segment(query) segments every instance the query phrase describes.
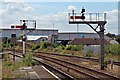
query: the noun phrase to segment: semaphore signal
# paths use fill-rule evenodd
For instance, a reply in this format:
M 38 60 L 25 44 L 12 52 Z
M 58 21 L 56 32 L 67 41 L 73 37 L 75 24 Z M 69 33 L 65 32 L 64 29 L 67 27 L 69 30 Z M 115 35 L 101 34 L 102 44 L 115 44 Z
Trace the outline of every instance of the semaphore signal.
M 12 24 L 11 28 L 22 29 L 25 27 L 22 25 L 17 25 L 13 26 Z
M 104 27 L 107 22 L 106 19 L 106 13 L 88 13 L 89 14 L 84 13 L 85 11 L 85 10 L 83 7 L 81 13 L 75 13 L 73 9 L 72 11 L 73 12 L 68 14 L 69 16 L 69 24 L 77 24 L 77 30 L 78 28 L 78 24 L 86 24 L 96 32 L 99 36 L 101 40 L 100 42 L 101 48 L 100 62 L 100 66 L 101 70 L 104 70 L 104 34 L 105 28 Z M 90 24 L 95 24 L 98 26 L 95 27 Z M 104 15 L 102 16 L 100 16 L 100 14 Z M 95 15 L 95 16 L 92 15 L 96 14 Z M 102 20 L 99 19 L 102 18 Z M 99 30 L 100 31 L 97 30 L 98 28 Z
M 25 43 L 27 40 L 27 36 L 26 35 L 35 30 L 36 30 L 36 20 L 20 20 L 20 25 L 11 25 L 12 30 L 14 28 L 15 29 L 19 29 L 23 31 L 23 36 L 22 40 L 23 44 L 23 58 L 25 54 Z M 30 25 L 27 24 L 30 22 L 34 25 L 31 26 L 34 28 L 28 28 Z M 25 30 L 29 30 L 29 32 L 25 33 Z M 15 59 L 15 52 L 13 58 L 14 56 L 14 61 Z M 14 47 L 15 49 L 15 44 Z M 15 34 L 16 36 L 16 33 Z M 15 41 L 14 40 L 14 42 L 15 42 Z

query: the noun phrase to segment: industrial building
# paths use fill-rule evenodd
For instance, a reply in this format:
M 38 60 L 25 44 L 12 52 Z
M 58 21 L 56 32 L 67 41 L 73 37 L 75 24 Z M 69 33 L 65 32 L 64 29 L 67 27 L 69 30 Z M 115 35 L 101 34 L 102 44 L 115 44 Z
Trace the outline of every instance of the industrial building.
M 65 33 L 61 32 L 58 32 L 58 30 L 48 29 L 37 29 L 33 31 L 26 35 L 29 36 L 36 36 L 32 38 L 34 39 L 30 39 L 36 42 L 39 42 L 48 40 L 49 42 L 56 43 L 65 44 L 63 45 L 69 44 L 67 43 L 75 39 L 76 38 L 99 38 L 99 35 L 96 33 L 92 33 L 78 32 L 63 32 Z M 16 34 L 17 38 L 18 37 L 23 34 L 23 30 L 17 29 L 3 29 L 1 30 L 2 36 L 3 37 L 11 37 L 11 34 Z M 109 39 L 106 35 L 105 38 L 108 42 L 109 40 Z M 25 33 L 27 33 L 31 30 L 25 30 Z M 37 36 L 39 38 L 34 38 Z M 46 40 L 43 40 L 44 37 Z M 46 39 L 47 38 L 49 39 Z
M 42 36 L 45 35 L 43 36 L 48 36 L 52 34 L 54 34 L 58 35 L 58 30 L 46 29 L 37 29 L 33 31 L 26 35 Z M 23 30 L 17 29 L 1 29 L 2 38 L 3 37 L 11 37 L 11 34 L 16 34 L 17 38 L 18 37 L 23 34 Z M 31 30 L 25 30 L 25 34 L 29 32 Z

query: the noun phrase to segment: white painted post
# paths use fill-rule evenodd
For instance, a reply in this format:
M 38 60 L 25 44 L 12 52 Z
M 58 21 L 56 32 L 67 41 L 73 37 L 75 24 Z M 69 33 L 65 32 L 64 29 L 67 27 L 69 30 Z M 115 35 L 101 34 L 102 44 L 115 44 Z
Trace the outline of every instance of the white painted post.
M 25 54 L 25 41 L 23 41 L 23 57 Z M 25 37 L 25 30 L 23 30 L 23 40 Z

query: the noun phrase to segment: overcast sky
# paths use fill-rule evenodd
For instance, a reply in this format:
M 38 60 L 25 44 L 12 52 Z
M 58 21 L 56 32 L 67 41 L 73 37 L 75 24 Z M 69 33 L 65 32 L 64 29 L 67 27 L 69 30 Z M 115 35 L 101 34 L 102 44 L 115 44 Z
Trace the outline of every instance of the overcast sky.
M 10 28 L 11 25 L 19 25 L 19 21 L 23 19 L 33 19 L 37 21 L 37 28 L 42 29 L 53 29 L 53 25 L 54 23 L 54 28 L 59 30 L 59 32 L 76 32 L 76 25 L 72 25 L 68 23 L 68 13 L 71 12 L 72 9 L 76 9 L 74 10 L 79 13 L 83 6 L 86 10 L 86 13 L 92 12 L 95 13 L 107 13 L 107 23 L 105 27 L 106 28 L 105 32 L 108 33 L 108 32 L 116 34 L 118 34 L 118 2 L 71 2 L 73 1 L 69 2 L 43 2 L 39 1 L 31 2 L 28 1 L 26 2 L 22 0 L 21 2 L 15 2 L 17 1 L 11 2 L 9 2 L 9 0 L 2 1 L 4 2 L 0 3 L 0 22 L 3 24 L 0 24 L 0 27 L 3 28 Z M 85 25 L 79 25 L 79 32 L 94 32 L 89 26 Z

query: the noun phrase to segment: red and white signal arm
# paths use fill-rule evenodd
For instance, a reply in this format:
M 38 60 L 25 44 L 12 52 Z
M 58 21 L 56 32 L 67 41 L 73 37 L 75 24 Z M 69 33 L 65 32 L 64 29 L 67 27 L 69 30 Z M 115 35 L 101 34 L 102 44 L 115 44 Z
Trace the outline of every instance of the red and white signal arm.
M 84 14 L 83 16 L 70 16 L 70 19 L 75 20 L 85 19 L 85 18 Z
M 81 16 L 70 16 L 70 19 L 81 19 Z
M 23 29 L 25 27 L 21 25 L 17 25 L 15 26 L 11 26 L 11 28 L 16 28 Z

